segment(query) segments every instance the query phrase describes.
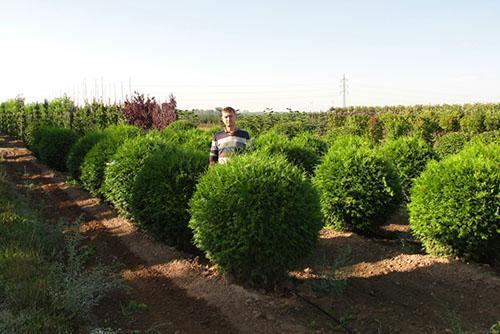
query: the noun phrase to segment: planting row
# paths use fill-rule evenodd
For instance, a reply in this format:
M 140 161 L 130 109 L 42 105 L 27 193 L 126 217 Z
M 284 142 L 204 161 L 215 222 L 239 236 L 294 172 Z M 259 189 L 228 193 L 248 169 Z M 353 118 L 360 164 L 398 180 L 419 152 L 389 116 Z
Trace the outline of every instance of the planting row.
M 130 125 L 113 126 L 101 131 L 94 131 L 80 138 L 69 129 L 40 127 L 34 131 L 34 141 L 30 147 L 39 158 L 55 168 L 64 169 L 64 161 L 73 177 L 94 195 L 102 197 L 114 205 L 117 211 L 168 244 L 187 250 L 196 246 L 224 270 L 232 272 L 237 278 L 257 284 L 271 284 L 314 248 L 320 228 L 326 226 L 371 235 L 403 203 L 408 203 L 412 230 L 430 253 L 456 255 L 479 260 L 488 260 L 499 256 L 500 227 L 498 218 L 500 193 L 499 132 L 495 131 L 472 136 L 462 133 L 448 134 L 431 146 L 420 137 L 403 137 L 388 141 L 383 145 L 375 145 L 365 137 L 345 135 L 322 138 L 312 133 L 302 133 L 290 138 L 275 131 L 264 133 L 255 139 L 255 150 L 234 158 L 230 163 L 208 168 L 208 155 L 212 133 L 189 127 L 185 122 L 178 121 L 163 130 L 146 132 Z

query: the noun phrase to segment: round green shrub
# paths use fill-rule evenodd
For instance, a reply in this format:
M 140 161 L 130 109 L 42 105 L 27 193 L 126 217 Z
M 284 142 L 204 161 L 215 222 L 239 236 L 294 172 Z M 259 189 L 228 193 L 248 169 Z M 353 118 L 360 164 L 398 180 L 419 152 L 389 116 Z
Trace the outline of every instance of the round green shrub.
M 104 181 L 102 187 L 102 192 L 106 200 L 112 203 L 119 214 L 128 217 L 130 216 L 130 205 L 132 201 L 133 192 L 133 188 L 136 183 L 137 176 L 144 165 L 145 160 L 157 151 L 166 150 L 170 150 L 171 144 L 157 132 L 151 132 L 147 134 L 148 135 L 136 137 L 124 142 L 116 151 L 107 165 L 104 172 Z
M 102 139 L 105 137 L 105 136 L 101 130 L 96 130 L 90 132 L 82 137 L 80 137 L 76 143 L 72 146 L 68 154 L 66 162 L 66 166 L 72 177 L 79 180 L 81 173 L 81 166 L 83 162 L 85 156 L 90 149 Z
M 484 123 L 485 119 L 485 113 L 479 110 L 470 110 L 460 119 L 460 124 L 462 131 L 471 134 L 477 134 L 485 131 L 485 127 Z
M 312 149 L 319 157 L 323 156 L 328 151 L 328 146 L 326 142 L 320 138 L 320 136 L 314 133 L 308 132 L 304 132 L 299 134 L 291 140 L 291 144 L 296 144 L 302 147 L 308 147 Z
M 60 171 L 66 171 L 66 163 L 67 156 L 71 148 L 76 142 L 78 140 L 78 136 L 74 131 L 65 128 L 49 127 L 43 127 L 38 129 L 35 137 L 37 141 L 32 144 L 36 147 L 36 150 L 41 161 L 53 168 Z
M 291 140 L 284 134 L 280 134 L 274 131 L 270 131 L 260 135 L 255 141 L 255 145 L 258 150 L 269 155 L 282 155 L 291 163 L 307 172 L 308 175 L 312 175 L 315 167 L 320 161 L 320 155 L 317 154 L 313 148 L 307 145 L 307 139 L 301 139 Z
M 434 159 L 434 153 L 431 146 L 422 139 L 415 137 L 409 137 L 405 136 L 394 140 L 387 141 L 382 148 L 382 153 L 394 166 L 400 180 L 405 200 L 405 201 L 409 201 L 411 187 L 415 178 L 419 176 L 424 169 L 429 160 Z
M 479 143 L 487 144 L 494 143 L 500 144 L 500 130 L 495 130 L 497 131 L 489 131 L 478 134 L 473 136 L 469 142 L 465 145 L 465 147 Z
M 402 115 L 389 112 L 384 112 L 379 115 L 379 118 L 383 125 L 384 131 L 384 139 L 394 139 L 398 138 L 402 136 L 408 135 L 412 127 L 409 115 L 405 114 Z
M 268 156 L 256 152 L 236 157 L 227 164 L 217 165 L 209 170 L 200 180 L 190 203 L 191 219 L 189 225 L 193 230 L 195 243 L 200 249 L 205 251 L 208 258 L 219 266 L 224 271 L 232 273 L 237 279 L 259 285 L 269 285 L 282 278 L 287 270 L 312 251 L 316 244 L 321 226 L 321 219 L 317 194 L 303 172 L 289 163 L 281 156 Z
M 139 128 L 129 125 L 110 126 L 103 131 L 104 137 L 88 151 L 83 160 L 81 167 L 81 174 L 80 179 L 85 189 L 87 189 L 92 195 L 97 196 L 102 195 L 101 188 L 104 178 L 104 172 L 106 165 L 119 147 L 126 140 L 140 135 L 141 131 Z
M 213 134 L 199 129 L 177 130 L 172 129 L 169 127 L 161 132 L 161 135 L 171 143 L 177 146 L 186 147 L 184 148 L 199 150 L 205 152 L 210 152 L 211 142 Z
M 287 136 L 288 138 L 292 138 L 302 132 L 309 131 L 310 129 L 308 125 L 304 122 L 298 121 L 283 121 L 276 124 L 272 127 L 270 131 Z
M 178 131 L 183 131 L 197 128 L 197 125 L 194 123 L 187 120 L 177 120 L 173 122 L 167 127 L 167 128 L 171 130 Z
M 500 144 L 494 144 L 486 145 L 479 143 L 465 149 L 458 154 L 450 156 L 439 162 L 430 162 L 425 170 L 415 182 L 409 206 L 409 216 L 412 233 L 421 240 L 426 250 L 432 254 L 457 255 L 476 260 L 498 258 L 500 251 Z
M 192 233 L 188 226 L 190 216 L 188 210 L 188 203 L 195 189 L 198 179 L 206 170 L 208 165 L 206 152 L 201 152 L 196 150 L 182 149 L 172 147 L 155 153 L 145 160 L 143 168 L 138 173 L 132 192 L 132 199 L 130 205 L 130 213 L 135 223 L 151 232 L 157 237 L 168 244 L 183 250 L 189 250 L 192 246 Z
M 372 233 L 398 206 L 402 199 L 401 189 L 397 175 L 392 165 L 385 160 L 379 152 L 370 148 L 363 139 L 356 137 L 343 137 L 336 141 L 325 156 L 322 163 L 317 167 L 313 183 L 318 190 L 320 197 L 321 209 L 326 225 L 341 230 L 349 230 L 367 234 Z
M 465 146 L 469 139 L 469 135 L 465 133 L 461 132 L 452 132 L 445 134 L 437 139 L 434 144 L 434 150 L 438 158 L 442 159 L 449 155 L 457 153 Z

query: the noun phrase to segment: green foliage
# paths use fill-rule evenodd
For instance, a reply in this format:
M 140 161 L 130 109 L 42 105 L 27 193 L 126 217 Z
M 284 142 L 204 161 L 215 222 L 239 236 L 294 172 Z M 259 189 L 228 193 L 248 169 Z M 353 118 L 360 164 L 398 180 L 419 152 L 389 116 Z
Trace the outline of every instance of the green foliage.
M 431 110 L 425 110 L 415 116 L 415 118 L 413 121 L 413 128 L 412 132 L 414 136 L 419 137 L 426 141 L 428 143 L 433 143 L 435 133 L 440 129 L 437 114 Z
M 86 263 L 87 252 L 80 242 L 83 237 L 73 232 L 63 233 L 62 226 L 45 223 L 33 209 L 33 203 L 14 193 L 7 187 L 4 174 L 0 172 L 0 333 L 64 333 L 79 332 L 79 326 L 86 322 L 92 306 L 99 302 L 106 293 L 118 286 L 118 281 L 110 276 L 107 268 L 99 265 L 89 268 Z
M 78 135 L 73 131 L 69 129 L 52 127 L 42 127 L 37 130 L 34 139 L 33 145 L 36 149 L 36 151 L 41 161 L 47 164 L 47 165 L 60 171 L 66 171 L 66 160 L 71 147 L 75 144 L 78 139 Z
M 500 219 L 499 215 L 500 191 L 500 144 L 494 144 L 486 145 L 479 143 L 465 149 L 458 154 L 450 156 L 439 162 L 430 162 L 426 169 L 415 182 L 409 207 L 410 224 L 414 235 L 421 240 L 426 250 L 432 254 L 457 255 L 470 259 L 480 260 L 496 258 L 500 255 Z
M 102 139 L 106 137 L 103 132 L 99 130 L 95 130 L 79 138 L 77 142 L 72 146 L 69 152 L 66 162 L 66 166 L 72 177 L 79 180 L 81 173 L 81 166 L 83 162 L 85 156 L 90 149 Z
M 382 149 L 382 153 L 394 166 L 400 180 L 405 199 L 405 201 L 409 201 L 411 187 L 415 178 L 419 176 L 424 169 L 428 161 L 434 158 L 432 147 L 423 140 L 415 137 L 407 137 L 405 136 L 385 143 Z
M 136 181 L 132 188 L 132 196 L 130 206 L 130 214 L 136 224 L 152 232 L 156 237 L 170 245 L 186 250 L 191 248 L 192 231 L 187 227 L 190 217 L 188 210 L 188 203 L 195 189 L 198 178 L 206 171 L 208 165 L 207 152 L 170 147 L 154 153 L 144 161 L 144 165 L 137 175 Z
M 213 134 L 196 128 L 184 130 L 176 129 L 170 126 L 161 132 L 161 136 L 165 138 L 169 142 L 177 146 L 181 146 L 190 149 L 198 150 L 204 152 L 208 155 L 210 149 L 212 137 Z
M 294 137 L 291 141 L 291 143 L 303 147 L 308 147 L 312 149 L 319 157 L 323 156 L 327 152 L 328 148 L 327 143 L 316 134 L 311 132 L 303 132 Z
M 171 123 L 167 128 L 168 129 L 176 131 L 183 131 L 197 128 L 197 126 L 194 122 L 184 119 L 180 119 L 182 120 L 177 120 Z
M 80 179 L 85 189 L 87 189 L 92 195 L 97 196 L 102 195 L 101 188 L 104 178 L 104 172 L 106 165 L 111 159 L 120 145 L 128 139 L 141 135 L 141 130 L 133 126 L 127 125 L 119 125 L 117 126 L 112 126 L 104 130 L 103 135 L 105 136 L 89 150 L 85 156 L 81 165 L 81 174 Z
M 146 135 L 133 138 L 125 142 L 118 148 L 105 168 L 104 179 L 102 189 L 105 199 L 112 203 L 120 215 L 130 217 L 130 207 L 133 195 L 133 188 L 137 181 L 137 177 L 144 165 L 145 161 L 157 151 L 166 150 L 170 150 L 171 144 L 157 132 L 151 132 Z
M 300 133 L 305 132 L 310 130 L 310 126 L 309 128 L 306 123 L 299 121 L 286 121 L 284 122 L 280 122 L 275 125 L 271 128 L 271 131 L 276 132 L 274 133 L 282 134 L 286 136 L 290 139 L 294 137 Z
M 269 285 L 282 278 L 287 270 L 312 251 L 316 244 L 321 226 L 321 220 L 317 195 L 312 186 L 303 173 L 280 156 L 270 157 L 256 152 L 236 157 L 227 164 L 217 165 L 209 170 L 200 180 L 194 195 L 190 202 L 190 212 L 192 216 L 189 225 L 193 229 L 196 245 L 205 252 L 210 260 L 219 265 L 222 270 L 232 273 L 237 279 L 259 285 Z
M 270 131 L 260 135 L 260 136 L 255 139 L 255 145 L 257 149 L 266 154 L 271 155 L 282 155 L 291 163 L 307 172 L 308 175 L 312 175 L 315 167 L 320 161 L 320 155 L 316 153 L 316 149 L 320 150 L 323 149 L 320 141 L 315 141 L 314 137 L 304 135 L 290 140 L 286 135 L 277 133 L 274 131 Z M 316 148 L 307 144 L 310 142 L 317 147 Z
M 469 135 L 465 133 L 461 132 L 452 132 L 444 135 L 438 138 L 437 139 L 434 144 L 434 150 L 438 158 L 442 159 L 449 155 L 455 154 L 461 150 L 469 140 Z
M 477 110 L 470 110 L 461 118 L 460 123 L 461 128 L 463 132 L 470 134 L 477 134 L 485 131 L 485 113 L 481 111 Z
M 397 175 L 392 166 L 382 156 L 379 151 L 375 151 L 368 146 L 367 141 L 359 137 L 347 136 L 338 139 L 330 149 L 317 169 L 313 182 L 320 195 L 321 209 L 326 225 L 343 230 L 350 230 L 368 234 L 374 231 L 398 206 L 402 198 L 401 189 Z
M 383 125 L 384 131 L 384 138 L 389 139 L 396 139 L 402 136 L 408 135 L 410 132 L 412 127 L 411 122 L 408 115 L 404 114 L 397 114 L 386 112 L 380 114 L 379 118 Z
M 500 130 L 495 130 L 497 131 L 489 131 L 478 134 L 473 136 L 470 141 L 466 144 L 466 146 L 471 145 L 478 143 L 488 144 L 493 143 L 495 143 L 500 144 Z
M 344 126 L 349 129 L 351 134 L 361 136 L 367 135 L 368 134 L 369 116 L 365 114 L 353 114 L 346 118 L 346 120 Z

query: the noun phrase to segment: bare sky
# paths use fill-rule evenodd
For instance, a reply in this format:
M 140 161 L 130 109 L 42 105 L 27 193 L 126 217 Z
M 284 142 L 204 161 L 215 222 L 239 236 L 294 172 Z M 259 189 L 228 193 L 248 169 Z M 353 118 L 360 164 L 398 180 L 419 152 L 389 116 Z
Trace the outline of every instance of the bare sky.
M 275 109 L 322 110 L 342 104 L 340 81 L 344 72 L 348 80 L 347 105 L 373 105 L 500 102 L 500 1 L 431 0 L 367 1 L 261 1 L 201 1 L 127 1 L 48 1 L 2 0 L 0 7 L 0 102 L 20 94 L 30 101 L 59 96 L 65 93 L 76 100 L 104 94 L 106 99 L 120 99 L 132 89 L 155 96 L 162 101 L 173 92 L 181 109 L 204 109 L 232 105 L 241 110 L 260 111 L 267 107 Z

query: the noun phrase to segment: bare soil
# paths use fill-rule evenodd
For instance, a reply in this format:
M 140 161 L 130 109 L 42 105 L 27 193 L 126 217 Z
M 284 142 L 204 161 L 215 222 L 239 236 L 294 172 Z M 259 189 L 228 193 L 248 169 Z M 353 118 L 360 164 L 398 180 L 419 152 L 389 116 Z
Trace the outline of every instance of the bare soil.
M 32 196 L 46 218 L 52 221 L 80 222 L 88 245 L 95 249 L 96 260 L 114 266 L 124 280 L 125 288 L 108 295 L 93 312 L 91 328 L 111 328 L 120 333 L 344 333 L 456 333 L 464 332 L 484 333 L 500 319 L 500 276 L 489 264 L 468 263 L 455 259 L 425 255 L 416 241 L 412 239 L 404 211 L 392 217 L 375 238 L 367 238 L 356 234 L 323 230 L 317 250 L 289 273 L 290 279 L 271 291 L 256 290 L 239 285 L 226 275 L 222 275 L 205 259 L 181 252 L 157 242 L 144 232 L 138 230 L 126 219 L 117 216 L 111 207 L 92 197 L 85 191 L 69 183 L 67 174 L 52 171 L 36 160 L 21 142 L 7 136 L 0 136 L 0 160 L 7 170 L 10 182 L 20 191 Z

